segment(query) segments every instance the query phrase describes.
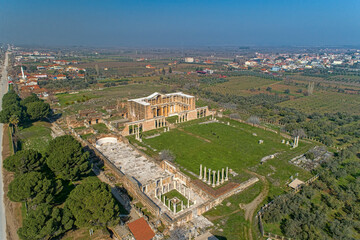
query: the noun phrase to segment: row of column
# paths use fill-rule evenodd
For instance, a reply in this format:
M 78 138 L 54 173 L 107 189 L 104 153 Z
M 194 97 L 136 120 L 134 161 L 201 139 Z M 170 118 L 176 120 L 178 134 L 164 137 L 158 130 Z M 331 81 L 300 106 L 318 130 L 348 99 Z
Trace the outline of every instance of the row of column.
M 197 118 L 201 118 L 206 116 L 206 109 L 200 109 L 202 110 L 198 110 L 197 113 Z
M 176 123 L 180 123 L 183 122 L 188 121 L 188 120 L 187 116 L 188 118 L 187 114 L 183 114 L 178 116 L 178 120 L 176 120 Z
M 220 170 L 212 170 L 209 168 L 208 170 L 205 166 L 204 169 L 204 171 L 201 163 L 200 166 L 200 172 L 199 179 L 205 182 L 209 185 L 211 184 L 211 171 L 213 176 L 212 179 L 212 187 L 218 186 L 226 181 L 228 181 L 228 167 L 226 167 L 226 176 L 224 173 L 224 169 L 223 167 L 220 174 Z M 208 172 L 208 177 L 207 174 L 207 170 Z
M 155 126 L 155 128 L 163 127 L 166 126 L 166 119 L 164 118 L 160 119 L 156 119 L 154 122 Z
M 298 136 L 294 137 L 293 149 L 294 148 L 298 147 L 299 137 L 300 136 Z

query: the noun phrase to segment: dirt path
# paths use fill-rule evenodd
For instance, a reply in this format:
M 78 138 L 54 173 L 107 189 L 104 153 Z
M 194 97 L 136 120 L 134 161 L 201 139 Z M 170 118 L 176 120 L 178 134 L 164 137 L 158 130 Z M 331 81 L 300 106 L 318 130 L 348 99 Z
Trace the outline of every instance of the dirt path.
M 237 209 L 239 210 L 236 210 L 228 214 L 219 216 L 208 216 L 207 218 L 211 221 L 212 221 L 222 218 L 226 217 L 239 212 L 241 211 L 241 209 Z
M 197 138 L 206 142 L 211 143 L 211 141 L 205 138 L 194 134 L 190 132 L 185 131 L 184 129 L 178 128 L 178 130 L 183 132 L 189 135 Z
M 264 184 L 264 187 L 260 194 L 251 202 L 248 204 L 242 206 L 242 207 L 245 211 L 245 219 L 249 221 L 250 222 L 250 226 L 248 230 L 248 239 L 251 240 L 253 239 L 252 234 L 252 230 L 251 226 L 253 221 L 253 216 L 259 204 L 260 204 L 264 201 L 268 194 L 269 190 L 269 186 L 268 182 L 265 177 L 258 174 L 257 173 L 246 170 L 244 171 L 248 173 L 254 175 L 260 179 Z

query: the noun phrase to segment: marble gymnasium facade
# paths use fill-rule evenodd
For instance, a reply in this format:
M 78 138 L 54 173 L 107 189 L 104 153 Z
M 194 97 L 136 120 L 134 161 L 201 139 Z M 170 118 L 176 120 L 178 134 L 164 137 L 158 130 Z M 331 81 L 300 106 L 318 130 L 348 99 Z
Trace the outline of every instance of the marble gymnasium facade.
M 166 117 L 178 116 L 177 123 L 193 120 L 199 118 L 208 116 L 212 114 L 209 110 L 207 106 L 198 108 L 195 107 L 195 97 L 181 92 L 163 94 L 156 92 L 146 97 L 128 100 L 128 117 L 130 122 L 126 123 L 122 133 L 123 137 L 134 134 L 138 131 L 147 131 L 162 127 L 167 127 Z

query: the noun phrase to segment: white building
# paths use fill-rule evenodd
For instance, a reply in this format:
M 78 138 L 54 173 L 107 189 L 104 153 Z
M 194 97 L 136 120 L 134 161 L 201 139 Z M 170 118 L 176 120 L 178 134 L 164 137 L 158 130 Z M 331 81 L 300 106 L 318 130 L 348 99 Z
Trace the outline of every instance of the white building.
M 187 63 L 193 63 L 194 62 L 194 58 L 190 57 L 187 57 L 183 60 Z

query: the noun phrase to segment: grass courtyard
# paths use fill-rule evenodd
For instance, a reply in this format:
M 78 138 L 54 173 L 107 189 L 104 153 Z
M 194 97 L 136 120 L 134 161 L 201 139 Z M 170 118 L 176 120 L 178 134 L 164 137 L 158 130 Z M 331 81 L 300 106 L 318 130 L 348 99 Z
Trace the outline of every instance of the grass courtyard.
M 172 190 L 166 193 L 161 196 L 161 200 L 162 202 L 165 197 L 165 202 L 168 207 L 168 201 L 169 199 L 171 203 L 171 201 L 172 199 L 176 198 L 180 201 L 176 206 L 176 212 L 182 211 L 181 210 L 181 200 L 183 203 L 183 207 L 186 208 L 188 203 L 188 199 L 176 190 Z M 170 203 L 170 206 L 171 211 L 174 211 L 175 204 Z M 192 205 L 192 203 L 190 200 L 190 205 Z
M 161 134 L 154 138 L 143 139 L 143 146 L 151 146 L 146 153 L 155 156 L 162 150 L 169 149 L 176 157 L 175 162 L 180 166 L 185 173 L 194 178 L 199 174 L 199 168 L 200 164 L 214 170 L 220 170 L 227 167 L 231 168 L 237 173 L 241 175 L 244 169 L 255 169 L 255 172 L 259 171 L 260 175 L 265 175 L 271 172 L 267 166 L 268 162 L 262 165 L 260 164 L 260 160 L 264 157 L 272 154 L 279 153 L 274 159 L 268 161 L 275 165 L 282 174 L 279 177 L 283 180 L 288 179 L 293 174 L 297 173 L 305 179 L 311 176 L 301 169 L 294 166 L 288 163 L 291 158 L 300 154 L 307 149 L 311 147 L 311 144 L 301 142 L 298 149 L 293 149 L 280 142 L 283 138 L 281 135 L 245 124 L 227 119 L 222 119 L 225 123 L 216 123 L 200 124 L 188 122 L 180 127 Z M 259 140 L 263 140 L 264 144 L 258 144 Z M 290 174 L 285 174 L 285 169 Z M 225 124 L 230 121 L 230 125 Z

